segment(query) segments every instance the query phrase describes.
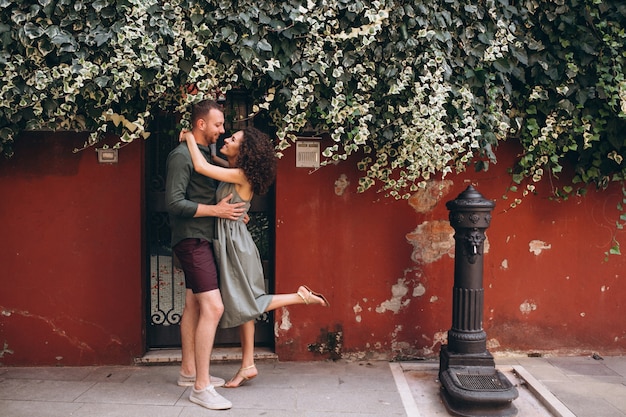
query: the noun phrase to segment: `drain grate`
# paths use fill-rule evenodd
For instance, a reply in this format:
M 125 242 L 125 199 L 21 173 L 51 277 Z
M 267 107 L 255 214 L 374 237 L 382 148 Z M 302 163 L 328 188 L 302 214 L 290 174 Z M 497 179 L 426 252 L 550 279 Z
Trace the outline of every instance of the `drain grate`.
M 508 388 L 504 386 L 497 374 L 479 374 L 457 373 L 455 375 L 463 388 L 470 390 L 483 391 L 489 391 L 500 390 Z

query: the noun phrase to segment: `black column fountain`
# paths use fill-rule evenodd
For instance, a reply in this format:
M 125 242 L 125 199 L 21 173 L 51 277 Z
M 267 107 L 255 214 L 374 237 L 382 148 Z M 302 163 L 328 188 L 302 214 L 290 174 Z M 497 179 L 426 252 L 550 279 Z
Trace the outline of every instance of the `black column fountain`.
M 483 253 L 485 236 L 484 231 L 490 226 L 491 212 L 495 205 L 493 201 L 487 200 L 470 185 L 454 200 L 447 202 L 450 224 L 455 230 L 455 258 L 452 319 L 452 327 L 448 332 L 448 344 L 441 347 L 440 358 L 439 378 L 442 385 L 441 396 L 449 414 L 465 417 L 517 416 L 517 409 L 512 403 L 518 396 L 517 390 L 505 376 L 495 368 L 495 361 L 486 348 L 486 334 L 483 330 L 483 303 L 484 299 L 483 278 Z

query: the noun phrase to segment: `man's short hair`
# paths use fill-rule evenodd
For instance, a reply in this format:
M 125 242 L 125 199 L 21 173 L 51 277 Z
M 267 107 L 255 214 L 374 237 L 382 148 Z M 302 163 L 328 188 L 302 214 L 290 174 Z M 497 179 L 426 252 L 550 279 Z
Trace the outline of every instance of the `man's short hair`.
M 213 109 L 220 110 L 218 111 L 223 112 L 222 106 L 215 101 L 206 99 L 193 104 L 191 111 L 191 123 L 193 128 L 199 119 L 203 118 Z

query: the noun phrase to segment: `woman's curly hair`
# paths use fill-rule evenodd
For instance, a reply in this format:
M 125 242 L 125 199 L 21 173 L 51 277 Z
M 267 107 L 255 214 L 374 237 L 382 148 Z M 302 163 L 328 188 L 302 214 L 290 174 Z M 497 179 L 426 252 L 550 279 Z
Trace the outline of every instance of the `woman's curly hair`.
M 259 195 L 267 193 L 270 187 L 275 180 L 277 159 L 275 151 L 274 145 L 268 135 L 253 127 L 245 127 L 243 130 L 243 139 L 240 145 L 237 163 L 238 168 L 242 169 L 249 182 L 251 183 L 253 192 Z

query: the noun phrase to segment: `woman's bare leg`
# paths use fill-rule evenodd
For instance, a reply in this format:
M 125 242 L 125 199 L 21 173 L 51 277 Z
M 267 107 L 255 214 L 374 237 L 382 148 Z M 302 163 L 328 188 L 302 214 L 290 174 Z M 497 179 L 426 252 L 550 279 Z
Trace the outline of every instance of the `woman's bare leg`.
M 310 304 L 326 306 L 327 305 L 324 299 L 311 292 L 305 286 L 299 286 L 298 292 L 289 294 L 275 294 L 265 311 L 271 311 L 281 307 L 299 304 Z
M 254 365 L 254 346 L 255 326 L 254 321 L 248 321 L 240 326 L 240 336 L 242 348 L 242 360 L 241 367 L 244 368 Z
M 239 327 L 242 350 L 242 363 L 240 368 L 233 378 L 225 384 L 225 388 L 236 388 L 243 384 L 244 382 L 257 376 L 258 372 L 254 364 L 254 343 L 255 325 L 254 321 L 250 321 L 243 324 Z
M 258 372 L 254 364 L 254 341 L 255 325 L 254 321 L 250 321 L 243 324 L 239 327 L 242 350 L 242 360 L 241 367 L 232 379 L 225 384 L 225 388 L 237 388 L 249 380 L 257 376 Z M 270 303 L 266 309 L 266 312 L 282 307 L 298 304 L 315 304 L 324 306 L 328 305 L 327 301 L 320 295 L 315 293 L 306 287 L 301 285 L 296 293 L 286 294 L 274 294 Z

